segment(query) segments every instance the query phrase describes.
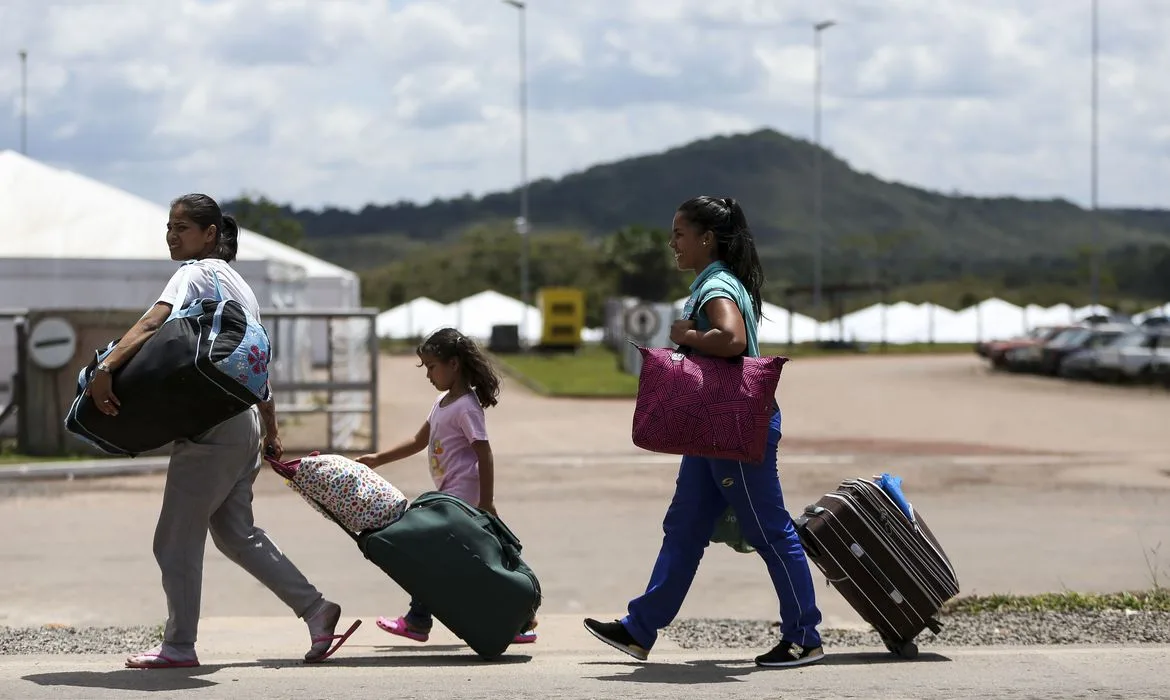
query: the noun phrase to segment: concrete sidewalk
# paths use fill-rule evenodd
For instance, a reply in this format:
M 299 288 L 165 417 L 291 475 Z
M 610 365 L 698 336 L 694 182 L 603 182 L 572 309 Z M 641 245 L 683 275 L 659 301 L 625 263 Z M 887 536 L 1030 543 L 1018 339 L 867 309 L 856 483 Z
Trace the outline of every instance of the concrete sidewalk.
M 534 645 L 513 647 L 501 660 L 485 663 L 443 629 L 426 646 L 399 641 L 374 626 L 375 616 L 363 616 L 363 626 L 333 658 L 318 667 L 298 663 L 307 645 L 307 634 L 296 618 L 208 618 L 201 625 L 201 668 L 146 671 L 122 669 L 123 655 L 0 657 L 0 698 L 122 698 L 135 691 L 167 698 L 337 698 L 368 699 L 441 697 L 501 700 L 507 698 L 638 698 L 675 700 L 684 689 L 701 691 L 703 697 L 766 698 L 1082 698 L 1095 697 L 1170 698 L 1164 679 L 1170 664 L 1170 646 L 1128 647 L 924 648 L 918 660 L 904 662 L 879 649 L 833 648 L 823 663 L 802 669 L 762 670 L 750 663 L 754 650 L 684 650 L 665 642 L 656 647 L 649 661 L 642 664 L 598 643 L 585 632 L 577 615 L 554 615 L 541 617 L 541 639 Z
M 169 458 L 165 456 L 130 458 L 106 458 L 83 460 L 59 460 L 0 465 L 0 480 L 19 480 L 125 476 L 166 472 Z

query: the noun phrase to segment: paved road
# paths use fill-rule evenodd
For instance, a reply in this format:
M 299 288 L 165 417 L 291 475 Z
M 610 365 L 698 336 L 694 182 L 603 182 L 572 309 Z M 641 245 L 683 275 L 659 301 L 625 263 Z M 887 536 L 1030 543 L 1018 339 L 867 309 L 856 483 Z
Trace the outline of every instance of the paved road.
M 837 649 L 818 667 L 781 670 L 757 669 L 743 651 L 682 650 L 663 642 L 647 663 L 640 663 L 597 644 L 581 630 L 576 616 L 550 616 L 541 623 L 552 642 L 517 648 L 498 662 L 482 662 L 448 636 L 438 636 L 427 647 L 396 645 L 382 632 L 364 628 L 326 666 L 308 667 L 290 660 L 302 651 L 297 622 L 249 618 L 208 620 L 204 627 L 210 638 L 201 651 L 202 668 L 170 671 L 136 671 L 121 669 L 122 656 L 0 658 L 0 699 L 81 698 L 88 700 L 125 697 L 128 691 L 148 692 L 154 697 L 302 699 L 307 698 L 350 698 L 354 700 L 427 697 L 497 700 L 504 698 L 645 698 L 649 700 L 675 700 L 683 688 L 716 698 L 803 698 L 832 699 L 991 698 L 1169 698 L 1163 674 L 1170 663 L 1170 647 L 1112 648 L 933 648 L 912 662 L 897 660 L 880 649 Z
M 0 668 L 0 699 L 38 700 L 42 698 L 92 700 L 134 697 L 187 698 L 224 698 L 384 700 L 388 698 L 457 698 L 469 700 L 499 700 L 503 698 L 607 698 L 675 700 L 681 692 L 700 693 L 703 698 L 767 699 L 786 698 L 905 700 L 924 698 L 1030 700 L 1047 698 L 1065 700 L 1109 698 L 1170 699 L 1163 680 L 1170 661 L 1170 647 L 1144 649 L 941 649 L 914 662 L 889 662 L 878 652 L 860 650 L 836 654 L 818 667 L 798 670 L 761 670 L 725 653 L 675 654 L 656 663 L 624 662 L 609 655 L 571 652 L 512 656 L 506 663 L 486 664 L 463 656 L 440 653 L 374 654 L 339 659 L 326 667 L 308 667 L 248 655 L 220 656 L 199 669 L 159 672 L 119 670 L 113 657 L 25 658 L 4 661 Z
M 1170 534 L 1170 432 L 1165 430 L 1170 398 L 1166 392 L 1101 387 L 986 373 L 971 357 L 796 360 L 786 368 L 780 394 L 786 420 L 781 465 L 788 506 L 797 511 L 845 478 L 890 469 L 904 477 L 908 494 L 949 551 L 965 593 L 1146 588 L 1156 575 L 1170 582 L 1170 541 L 1152 563 L 1145 556 Z M 217 624 L 254 616 L 296 626 L 278 601 L 212 549 L 208 554 L 201 645 L 206 657 L 246 665 L 190 675 L 190 692 L 322 697 L 384 695 L 389 681 L 396 692 L 423 692 L 451 679 L 467 684 L 468 697 L 540 695 L 544 697 L 664 696 L 675 692 L 670 682 L 702 684 L 713 693 L 776 697 L 778 691 L 818 697 L 922 697 L 941 687 L 948 697 L 1080 697 L 1109 692 L 1131 697 L 1157 697 L 1141 673 L 1165 665 L 1167 650 L 1104 649 L 1088 651 L 942 650 L 952 663 L 849 665 L 775 675 L 726 664 L 738 655 L 666 652 L 659 658 L 671 666 L 626 666 L 604 653 L 575 648 L 580 616 L 616 616 L 644 584 L 661 536 L 660 521 L 673 486 L 674 461 L 635 450 L 629 443 L 630 401 L 565 401 L 541 399 L 508 382 L 500 406 L 489 411 L 489 426 L 499 467 L 498 506 L 519 537 L 545 588 L 544 616 L 569 619 L 563 643 L 555 630 L 518 677 L 506 666 L 464 666 L 462 660 L 435 661 L 461 670 L 436 677 L 428 660 L 351 660 L 349 671 L 256 666 L 256 639 L 217 647 Z M 156 624 L 166 612 L 149 546 L 163 483 L 159 476 L 0 485 L 0 522 L 9 536 L 0 540 L 0 624 Z M 366 618 L 365 638 L 374 633 L 373 615 L 401 612 L 407 599 L 332 526 L 267 471 L 257 485 L 256 517 L 324 592 Z M 711 547 L 681 615 L 688 617 L 773 617 L 777 607 L 759 559 Z M 100 689 L 144 682 L 118 671 L 105 676 L 110 659 L 6 659 L 0 660 L 0 692 L 20 697 L 101 697 Z M 383 360 L 383 440 L 409 435 L 421 422 L 434 395 L 410 358 Z M 410 496 L 430 487 L 422 458 L 382 468 Z M 829 626 L 857 624 L 857 617 L 831 588 L 817 586 Z M 290 658 L 300 649 L 294 644 L 267 658 Z M 380 666 L 394 668 L 388 682 Z

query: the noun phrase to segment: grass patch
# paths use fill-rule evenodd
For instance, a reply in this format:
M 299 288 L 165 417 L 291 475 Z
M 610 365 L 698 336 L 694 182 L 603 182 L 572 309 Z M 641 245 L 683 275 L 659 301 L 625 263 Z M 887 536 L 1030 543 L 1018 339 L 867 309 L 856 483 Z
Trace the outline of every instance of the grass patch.
M 1067 592 L 1026 595 L 993 594 L 985 596 L 968 596 L 952 599 L 943 606 L 942 613 L 952 615 L 974 615 L 990 612 L 1094 612 L 1132 610 L 1147 612 L 1170 612 L 1170 589 L 1158 587 L 1145 591 L 1104 593 L 1089 593 Z
M 31 463 L 63 461 L 85 459 L 93 459 L 81 454 L 56 456 L 34 456 L 18 453 L 16 449 L 16 441 L 12 439 L 0 440 L 0 468 L 7 466 Z
M 81 455 L 45 456 L 33 456 L 14 453 L 0 453 L 0 468 L 8 466 L 47 462 L 71 461 L 94 458 Z
M 865 352 L 827 349 L 819 347 L 814 343 L 800 343 L 790 347 L 785 344 L 761 344 L 761 354 L 786 356 L 791 358 L 812 357 L 880 356 L 917 355 L 968 353 L 974 354 L 974 343 L 926 343 L 888 344 L 883 352 L 880 342 L 865 344 Z
M 621 370 L 618 355 L 602 345 L 587 344 L 574 353 L 534 353 L 499 355 L 495 356 L 496 363 L 503 371 L 538 393 L 562 397 L 633 397 L 637 394 L 638 378 Z M 927 344 L 889 345 L 883 354 L 879 345 L 870 345 L 867 353 L 824 349 L 811 343 L 794 345 L 791 349 L 786 345 L 763 345 L 760 352 L 765 355 L 781 355 L 793 358 L 912 354 L 917 355 L 963 352 L 972 353 L 972 344 Z
M 523 354 L 496 356 L 496 363 L 507 373 L 539 393 L 554 396 L 609 397 L 631 397 L 637 395 L 638 377 L 623 372 L 619 364 L 619 356 L 604 347 L 596 345 L 586 345 L 575 353 Z

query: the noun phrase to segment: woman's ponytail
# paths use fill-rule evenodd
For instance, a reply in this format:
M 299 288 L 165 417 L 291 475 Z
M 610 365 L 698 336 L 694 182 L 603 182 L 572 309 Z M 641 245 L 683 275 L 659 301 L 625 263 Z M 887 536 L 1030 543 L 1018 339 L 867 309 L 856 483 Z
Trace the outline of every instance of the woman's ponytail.
M 238 247 L 239 227 L 237 221 L 231 215 L 223 215 L 223 225 L 218 234 L 218 241 L 213 255 L 229 263 L 234 261 L 238 253 Z

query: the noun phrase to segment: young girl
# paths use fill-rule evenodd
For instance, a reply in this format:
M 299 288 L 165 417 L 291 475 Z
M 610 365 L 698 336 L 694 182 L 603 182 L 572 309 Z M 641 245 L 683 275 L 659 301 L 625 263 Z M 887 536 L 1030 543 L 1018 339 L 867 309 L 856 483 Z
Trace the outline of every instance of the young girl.
M 453 495 L 483 510 L 496 514 L 494 503 L 494 461 L 486 430 L 484 409 L 498 403 L 499 379 L 486 356 L 472 340 L 453 328 L 445 328 L 432 334 L 417 350 L 421 366 L 426 368 L 428 381 L 441 393 L 434 403 L 427 420 L 413 438 L 385 451 L 360 457 L 357 461 L 374 468 L 427 450 L 430 472 L 437 490 Z M 423 607 L 412 600 L 408 613 L 394 620 L 379 616 L 377 625 L 389 633 L 426 643 L 433 624 L 432 615 Z M 513 643 L 530 643 L 536 640 L 534 619 L 526 632 L 517 635 Z

